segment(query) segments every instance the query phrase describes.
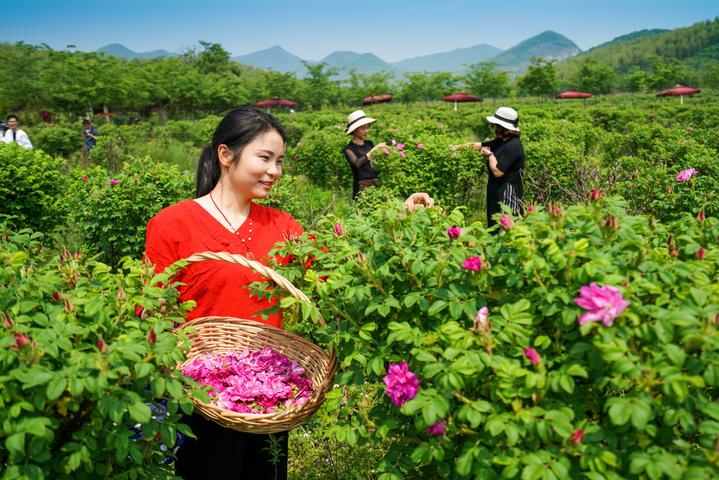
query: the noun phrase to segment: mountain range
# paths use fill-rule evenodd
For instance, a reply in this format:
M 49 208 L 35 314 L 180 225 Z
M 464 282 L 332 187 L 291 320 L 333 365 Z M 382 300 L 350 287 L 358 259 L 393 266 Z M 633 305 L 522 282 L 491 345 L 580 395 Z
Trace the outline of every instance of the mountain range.
M 318 61 L 305 60 L 308 64 L 326 63 L 328 67 L 338 69 L 337 78 L 346 78 L 351 70 L 364 74 L 383 72 L 389 72 L 396 76 L 409 72 L 448 72 L 460 74 L 466 71 L 466 65 L 486 61 L 495 61 L 499 67 L 515 74 L 523 73 L 533 56 L 559 60 L 576 55 L 582 51 L 575 43 L 561 34 L 551 31 L 547 31 L 527 39 L 506 51 L 490 45 L 484 44 L 400 60 L 396 62 L 387 62 L 372 53 L 359 53 L 348 51 L 335 51 Z M 282 72 L 291 72 L 302 78 L 306 73 L 306 69 L 301 58 L 277 45 L 269 48 L 244 55 L 234 56 L 232 60 L 255 67 Z M 98 50 L 105 53 L 128 59 L 143 58 L 148 59 L 175 55 L 164 50 L 157 50 L 150 52 L 134 52 L 119 44 L 110 44 Z

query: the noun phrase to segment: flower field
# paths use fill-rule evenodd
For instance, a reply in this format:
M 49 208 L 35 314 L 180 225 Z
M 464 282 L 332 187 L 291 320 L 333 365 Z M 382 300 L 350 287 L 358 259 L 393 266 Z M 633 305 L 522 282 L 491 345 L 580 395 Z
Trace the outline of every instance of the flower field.
M 300 306 L 292 296 L 282 298 L 288 329 L 336 349 L 340 362 L 336 385 L 315 418 L 290 434 L 290 477 L 298 479 L 374 478 L 385 480 L 437 478 L 576 479 L 713 479 L 719 471 L 719 255 L 719 101 L 712 94 L 683 103 L 641 95 L 618 95 L 575 104 L 522 99 L 506 101 L 518 110 L 526 159 L 524 215 L 500 214 L 496 232 L 485 229 L 486 166 L 479 152 L 450 146 L 486 139 L 491 133 L 485 118 L 500 105 L 464 105 L 456 112 L 447 104 L 382 105 L 365 109 L 376 121 L 369 138 L 389 145 L 375 160 L 383 184 L 351 203 L 351 172 L 342 154 L 345 112 L 328 110 L 279 116 L 289 133 L 285 175 L 266 203 L 289 212 L 310 232 L 279 247 L 277 253 L 295 260 L 275 267 L 313 300 L 313 306 Z M 167 452 L 192 406 L 183 384 L 198 385 L 175 368 L 187 347 L 184 337 L 172 335 L 172 326 L 191 305 L 180 305 L 166 275 L 155 276 L 141 261 L 146 221 L 161 208 L 193 195 L 193 163 L 220 118 L 103 126 L 88 168 L 61 144 L 63 124 L 28 129 L 38 148 L 34 152 L 0 144 L 0 250 L 0 313 L 3 323 L 0 353 L 0 450 L 4 478 L 173 478 Z M 413 191 L 426 191 L 438 202 L 435 208 L 404 212 L 400 200 Z M 147 404 L 167 399 L 167 414 L 160 424 Z M 134 317 L 136 305 L 153 312 L 145 322 Z M 128 428 L 139 424 L 140 439 L 129 441 Z M 275 388 L 296 394 L 300 386 Z M 328 325 L 316 326 L 320 313 Z

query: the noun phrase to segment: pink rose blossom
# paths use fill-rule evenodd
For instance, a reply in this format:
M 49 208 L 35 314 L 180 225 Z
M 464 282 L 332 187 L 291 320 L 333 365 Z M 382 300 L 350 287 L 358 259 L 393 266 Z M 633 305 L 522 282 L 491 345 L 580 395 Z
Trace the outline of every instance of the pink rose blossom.
M 341 235 L 345 232 L 344 231 L 340 223 L 336 223 L 334 226 L 334 230 L 337 235 Z
M 405 147 L 406 146 L 402 143 L 398 143 L 396 146 L 399 151 L 400 149 L 400 151 L 404 149 Z
M 83 183 L 87 183 L 89 180 L 88 176 L 87 175 L 83 175 L 85 176 L 82 176 L 81 180 Z
M 576 445 L 582 442 L 585 433 L 583 429 L 579 428 L 572 433 L 571 438 L 571 442 Z
M 592 189 L 590 195 L 591 200 L 594 201 L 598 200 L 602 196 L 602 192 L 598 189 L 594 188 L 596 189 Z
M 406 156 L 407 155 L 403 152 L 399 152 L 399 156 L 402 158 L 405 158 Z
M 452 240 L 456 239 L 461 235 L 462 229 L 462 228 L 456 226 L 452 226 L 447 229 L 447 233 L 448 237 Z
M 480 271 L 482 267 L 482 259 L 478 256 L 474 256 L 468 258 L 463 262 L 462 267 L 468 270 Z
M 383 379 L 386 386 L 386 392 L 390 397 L 395 406 L 399 408 L 406 402 L 412 399 L 417 395 L 419 388 L 419 383 L 415 374 L 409 371 L 407 362 L 404 361 L 399 363 L 390 364 L 388 368 L 388 373 Z
M 506 230 L 508 230 L 513 226 L 513 222 L 506 214 L 502 214 L 500 218 L 500 223 L 502 227 Z
M 389 150 L 385 148 L 383 148 L 382 151 L 385 155 L 389 155 Z
M 694 177 L 696 174 L 696 169 L 694 168 L 691 168 L 683 170 L 676 176 L 676 180 L 682 182 L 687 181 Z
M 445 434 L 446 430 L 446 426 L 447 422 L 445 420 L 441 420 L 436 422 L 427 428 L 426 430 L 430 435 L 437 436 L 441 436 Z
M 533 348 L 526 348 L 523 352 L 525 356 L 532 364 L 533 365 L 537 365 L 541 363 L 541 358 L 537 351 Z
M 589 322 L 596 322 L 600 321 L 606 326 L 612 326 L 614 319 L 620 315 L 630 303 L 623 299 L 621 292 L 617 289 L 609 285 L 599 286 L 594 282 L 589 285 L 580 287 L 580 295 L 573 301 L 578 305 L 588 311 L 579 316 L 578 323 L 582 325 Z
M 210 394 L 212 403 L 226 410 L 243 413 L 270 413 L 280 410 L 298 407 L 304 404 L 312 393 L 312 381 L 306 374 L 304 368 L 297 363 L 269 348 L 265 348 L 251 353 L 247 348 L 241 352 L 233 352 L 214 355 L 210 354 L 194 359 L 183 368 L 183 374 L 197 381 L 202 385 L 212 386 L 214 390 Z
M 417 143 L 417 147 L 419 150 L 423 150 L 425 147 L 423 143 L 419 143 L 418 145 Z
M 115 179 L 110 179 L 109 181 L 109 185 L 112 186 L 117 185 L 119 182 L 119 180 Z
M 535 212 L 536 210 L 536 208 L 534 204 L 529 204 L 527 207 L 527 212 L 530 213 Z
M 474 320 L 473 325 L 470 329 L 473 333 L 482 332 L 487 332 L 491 330 L 492 326 L 491 321 L 488 319 L 489 315 L 489 309 L 485 306 L 480 309 L 477 314 Z
M 397 141 L 394 139 L 391 140 L 391 145 L 394 146 L 398 145 L 397 144 Z

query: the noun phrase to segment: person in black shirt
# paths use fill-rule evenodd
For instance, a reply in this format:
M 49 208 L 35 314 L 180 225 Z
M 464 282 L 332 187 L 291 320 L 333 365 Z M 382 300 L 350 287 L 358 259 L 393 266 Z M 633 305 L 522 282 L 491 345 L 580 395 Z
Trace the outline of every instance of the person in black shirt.
M 371 122 L 372 123 L 377 120 L 366 116 L 362 110 L 358 110 L 351 113 L 348 117 L 347 127 L 345 133 L 352 136 L 351 140 L 344 149 L 344 154 L 352 170 L 353 178 L 353 188 L 352 197 L 356 200 L 360 192 L 367 187 L 379 185 L 379 179 L 372 160 L 372 156 L 375 151 L 386 147 L 386 141 L 376 145 L 367 139 Z
M 484 143 L 478 142 L 474 144 L 475 148 L 485 156 L 488 174 L 488 180 L 486 196 L 487 210 L 487 227 L 493 227 L 496 223 L 492 217 L 496 213 L 501 212 L 500 204 L 506 204 L 515 216 L 521 213 L 523 193 L 523 179 L 525 160 L 524 151 L 520 138 L 520 133 L 518 125 L 518 114 L 514 109 L 507 107 L 501 107 L 491 116 L 487 117 L 495 132 L 495 139 Z

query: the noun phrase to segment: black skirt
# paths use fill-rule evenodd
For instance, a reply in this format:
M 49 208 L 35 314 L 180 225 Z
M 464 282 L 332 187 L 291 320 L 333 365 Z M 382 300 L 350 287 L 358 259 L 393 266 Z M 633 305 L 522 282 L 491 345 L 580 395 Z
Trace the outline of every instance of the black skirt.
M 244 480 L 287 480 L 288 432 L 269 435 L 245 433 L 222 427 L 194 413 L 191 417 L 184 417 L 183 422 L 190 426 L 197 439 L 187 437 L 177 453 L 175 464 L 176 474 L 187 480 L 223 479 Z

